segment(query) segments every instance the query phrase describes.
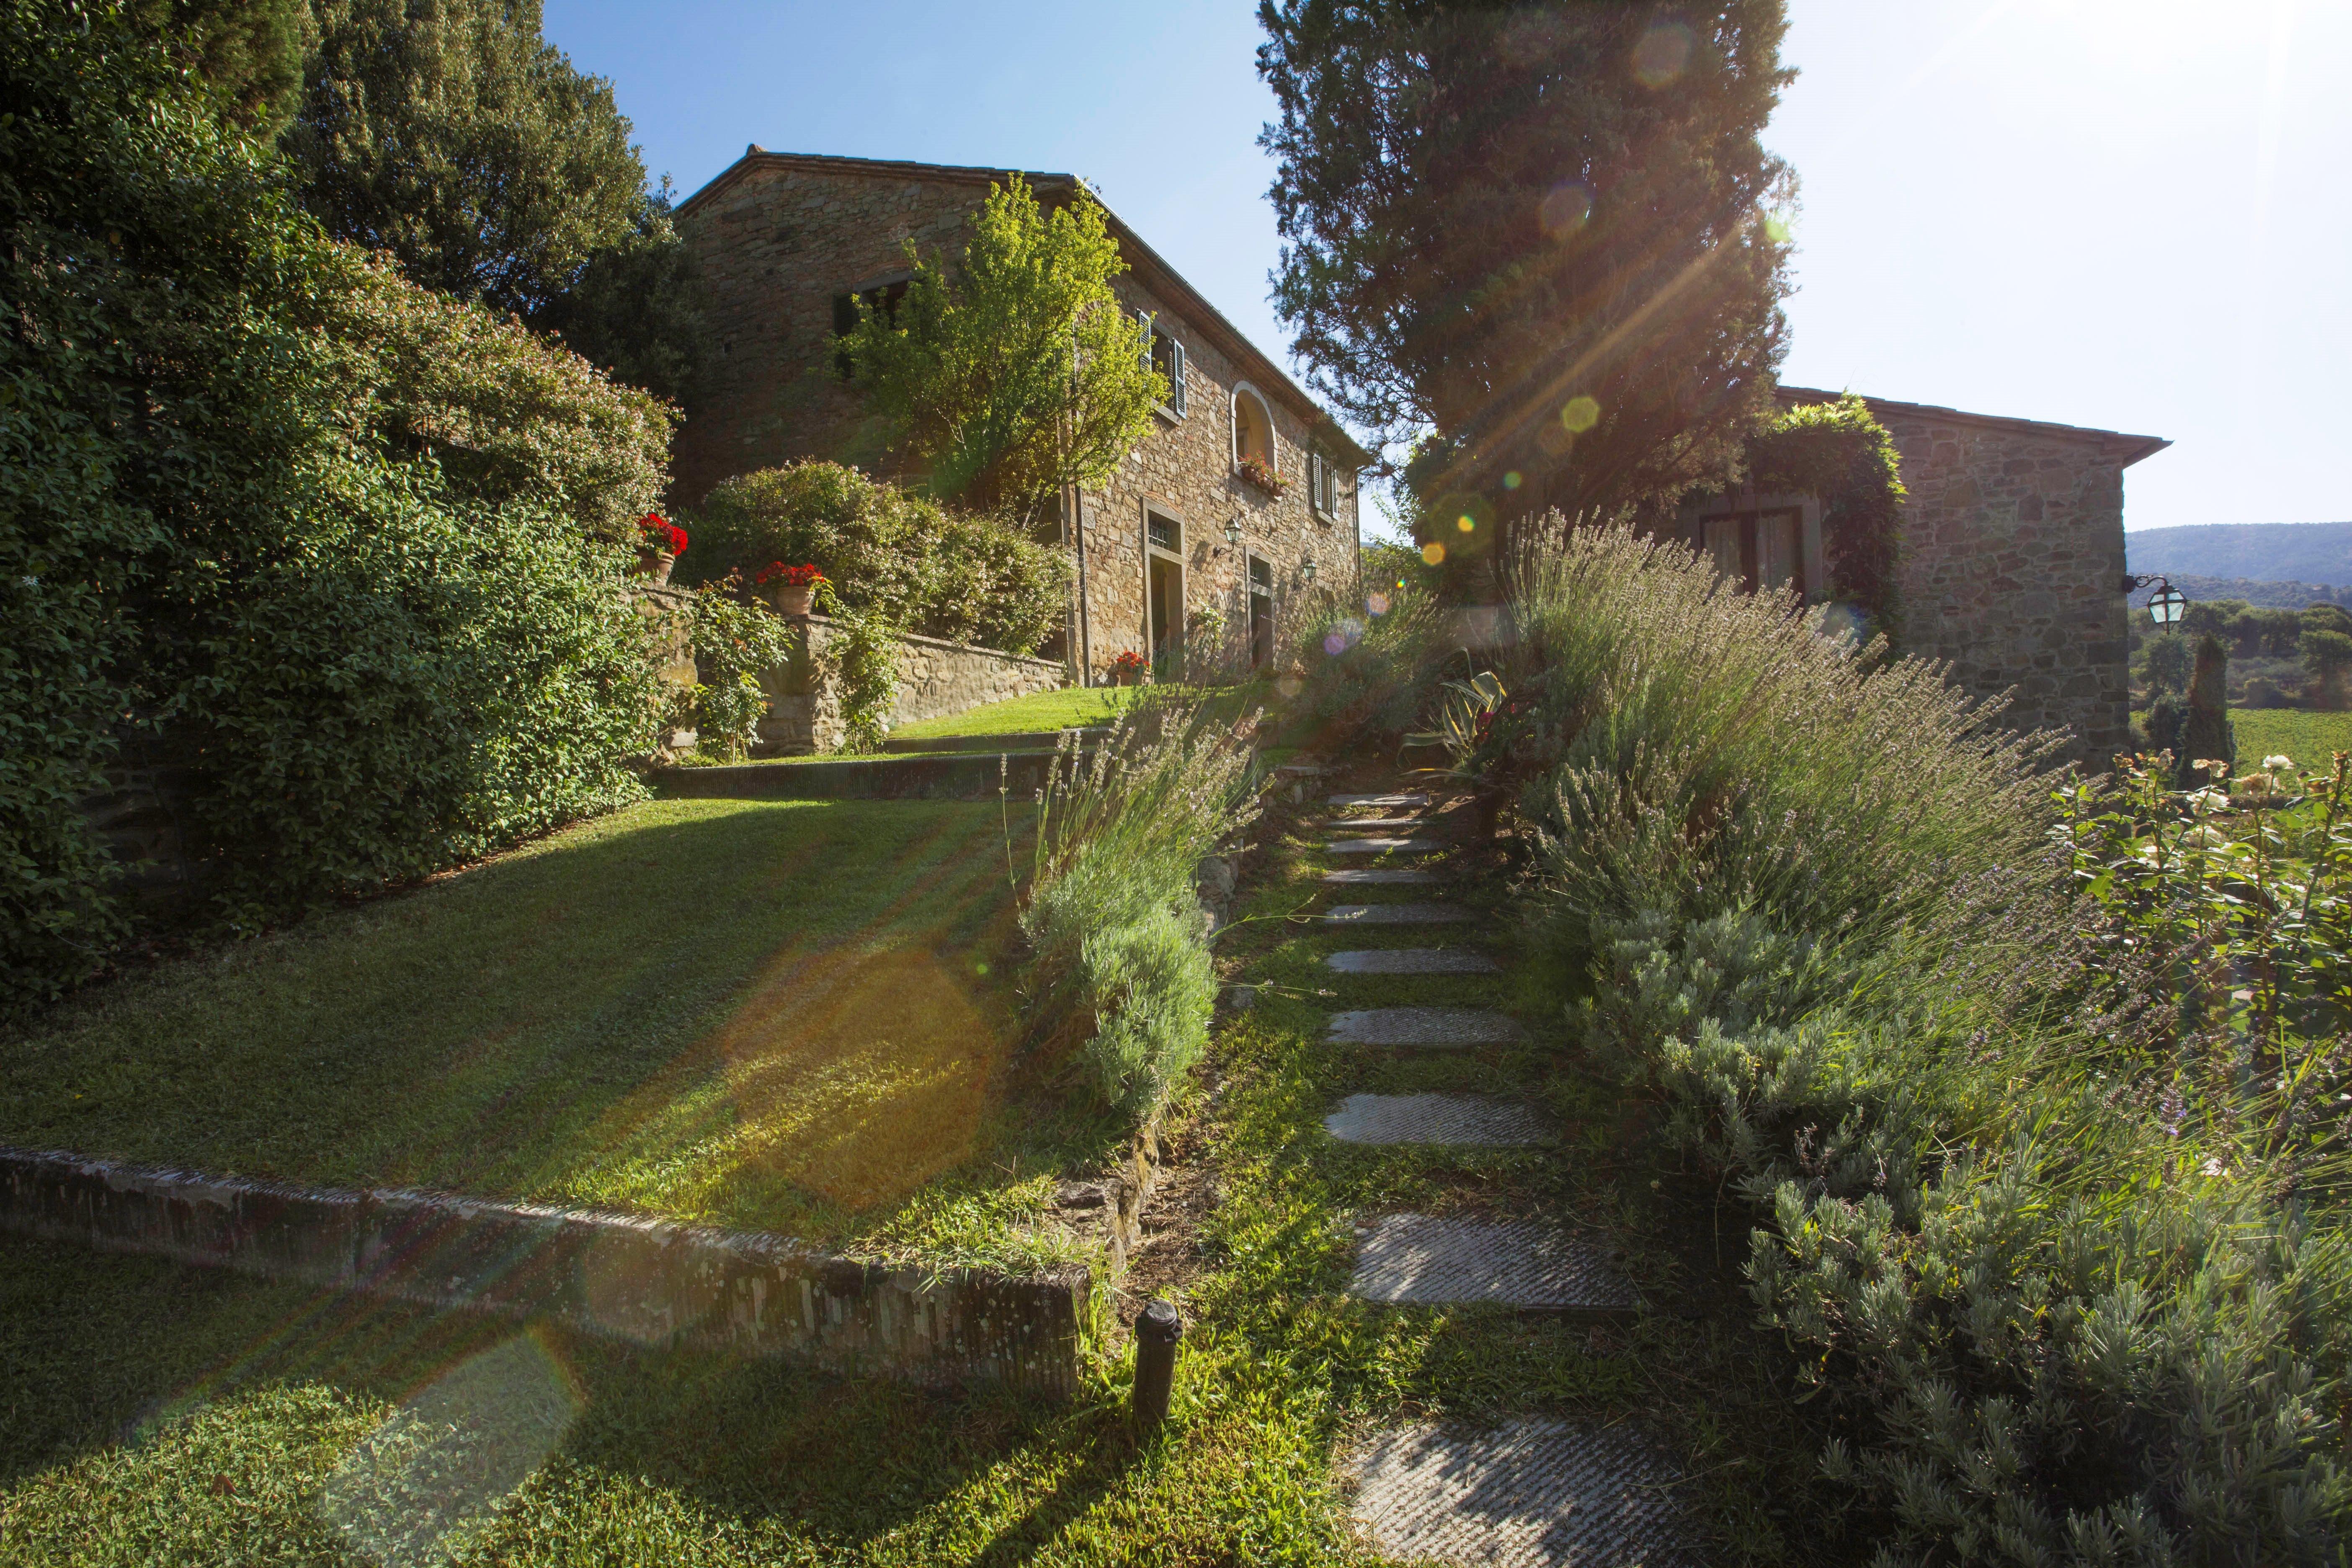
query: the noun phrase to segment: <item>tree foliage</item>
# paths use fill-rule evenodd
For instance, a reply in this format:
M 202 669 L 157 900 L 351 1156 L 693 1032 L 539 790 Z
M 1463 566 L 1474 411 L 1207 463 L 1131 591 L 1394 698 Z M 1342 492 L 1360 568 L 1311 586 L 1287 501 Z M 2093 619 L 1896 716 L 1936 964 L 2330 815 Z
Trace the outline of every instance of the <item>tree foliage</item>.
M 134 26 L 163 41 L 191 71 L 220 95 L 218 100 L 227 118 L 244 130 L 273 135 L 289 121 L 299 100 L 310 16 L 308 0 L 135 0 L 128 11 Z
M 302 200 L 331 235 L 390 255 L 414 283 L 517 315 L 626 380 L 675 400 L 684 394 L 701 353 L 703 298 L 689 257 L 670 225 L 667 184 L 648 195 L 645 170 L 608 81 L 581 73 L 541 37 L 539 0 L 316 0 L 316 43 L 306 63 L 299 110 L 282 142 L 299 170 Z
M 320 898 L 422 874 L 627 797 L 637 788 L 625 761 L 650 741 L 653 686 L 642 624 L 617 590 L 628 553 L 580 524 L 609 493 L 635 499 L 658 490 L 668 415 L 505 320 L 404 283 L 384 265 L 325 238 L 289 196 L 278 161 L 225 124 L 175 49 L 121 11 L 58 0 L 6 0 L 0 20 L 0 290 L 12 307 L 0 343 L 0 606 L 12 633 L 0 648 L 0 1006 L 48 995 L 93 972 L 121 928 L 108 860 L 79 807 L 128 736 L 162 747 L 188 779 L 183 830 L 222 913 L 247 924 Z
M 1063 485 L 1102 483 L 1150 429 L 1152 407 L 1170 395 L 1164 379 L 1150 366 L 1143 329 L 1119 308 L 1110 281 L 1127 269 L 1100 207 L 1083 189 L 1049 211 L 1016 174 L 992 193 L 972 221 L 971 237 L 955 268 L 907 242 L 913 277 L 893 312 L 861 300 L 858 321 L 844 346 L 898 454 L 928 478 L 933 494 L 1025 510 Z
M 1423 498 L 1473 492 L 1514 511 L 1537 500 L 1570 516 L 1653 501 L 1733 471 L 1742 440 L 1762 417 L 1783 346 L 1785 234 L 1765 211 L 1790 199 L 1792 178 L 1758 139 L 1789 73 L 1779 63 L 1783 0 L 1725 0 L 1672 10 L 1625 4 L 1440 4 L 1426 0 L 1262 0 L 1259 66 L 1282 110 L 1262 140 L 1280 163 L 1271 195 L 1285 243 L 1275 299 L 1317 391 L 1389 441 L 1433 426 L 1439 439 L 1416 479 Z M 1482 545 L 1476 530 L 1447 548 Z

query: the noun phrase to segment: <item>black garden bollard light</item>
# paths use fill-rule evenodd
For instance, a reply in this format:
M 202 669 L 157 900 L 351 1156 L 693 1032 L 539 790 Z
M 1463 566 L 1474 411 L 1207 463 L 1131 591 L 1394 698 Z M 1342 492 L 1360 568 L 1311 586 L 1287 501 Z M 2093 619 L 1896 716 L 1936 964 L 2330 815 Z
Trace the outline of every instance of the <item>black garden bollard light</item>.
M 1182 1322 L 1174 1303 L 1160 1299 L 1149 1302 L 1134 1324 L 1137 1352 L 1130 1412 L 1139 1426 L 1154 1426 L 1164 1421 L 1169 1411 L 1177 1347 L 1182 1333 Z

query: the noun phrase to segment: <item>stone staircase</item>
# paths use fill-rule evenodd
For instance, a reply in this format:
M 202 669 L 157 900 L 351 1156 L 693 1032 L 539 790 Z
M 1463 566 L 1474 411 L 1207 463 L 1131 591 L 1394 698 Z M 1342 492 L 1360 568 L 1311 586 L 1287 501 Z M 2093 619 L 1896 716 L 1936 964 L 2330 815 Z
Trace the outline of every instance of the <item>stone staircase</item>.
M 1673 1491 L 1673 1468 L 1639 1432 L 1532 1416 L 1486 1426 L 1416 1424 L 1378 1433 L 1349 1457 L 1356 1520 L 1385 1558 L 1514 1568 L 1655 1568 L 1696 1563 Z M 1489 1307 L 1550 1314 L 1623 1315 L 1641 1304 L 1604 1248 L 1583 1237 L 1560 1215 L 1468 1216 L 1390 1212 L 1358 1215 L 1349 1296 L 1388 1307 Z M 1321 880 L 1335 898 L 1360 888 L 1416 889 L 1399 901 L 1330 904 L 1314 917 L 1320 927 L 1423 928 L 1468 942 L 1334 951 L 1324 957 L 1342 1004 L 1356 977 L 1428 976 L 1433 981 L 1500 972 L 1495 957 L 1477 944 L 1479 917 L 1462 904 L 1434 900 L 1453 879 L 1444 868 L 1417 862 L 1452 847 L 1450 822 L 1422 792 L 1330 795 L 1322 853 L 1351 862 L 1325 871 Z M 1342 1142 L 1468 1149 L 1547 1143 L 1550 1135 L 1535 1108 L 1484 1095 L 1350 1093 L 1323 1121 L 1329 1136 Z M 1334 1010 L 1326 1037 L 1330 1043 L 1364 1053 L 1474 1050 L 1523 1040 L 1521 1023 L 1498 1008 L 1411 1005 Z

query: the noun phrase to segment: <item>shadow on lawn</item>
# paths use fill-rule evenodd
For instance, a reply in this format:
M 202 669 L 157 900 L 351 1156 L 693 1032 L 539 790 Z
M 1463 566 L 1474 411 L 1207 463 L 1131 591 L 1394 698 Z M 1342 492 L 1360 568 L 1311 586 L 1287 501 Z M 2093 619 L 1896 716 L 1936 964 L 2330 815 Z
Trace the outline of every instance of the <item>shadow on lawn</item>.
M 345 1186 L 396 1184 L 620 1206 L 842 1242 L 891 1223 L 933 1183 L 981 1191 L 1104 1153 L 1116 1133 L 1014 1068 L 1018 1021 L 1003 973 L 1013 935 L 1003 830 L 993 804 L 687 801 L 643 805 L 411 893 L 322 916 L 289 932 L 114 985 L 0 1048 L 0 1073 L 13 1083 L 0 1141 Z
M 239 1533 L 281 1549 L 305 1543 L 387 1563 L 430 1560 L 469 1545 L 499 1562 L 578 1545 L 592 1526 L 607 1550 L 702 1537 L 748 1561 L 801 1560 L 910 1530 L 908 1561 L 930 1561 L 935 1532 L 991 1564 L 1022 1563 L 1093 1505 L 1135 1465 L 1139 1448 L 1116 1407 L 1057 1410 L 999 1393 L 940 1394 L 695 1352 L 646 1353 L 548 1327 L 333 1296 L 170 1265 L 6 1239 L 0 1247 L 0 1514 L 24 1546 L 100 1539 L 223 1548 Z

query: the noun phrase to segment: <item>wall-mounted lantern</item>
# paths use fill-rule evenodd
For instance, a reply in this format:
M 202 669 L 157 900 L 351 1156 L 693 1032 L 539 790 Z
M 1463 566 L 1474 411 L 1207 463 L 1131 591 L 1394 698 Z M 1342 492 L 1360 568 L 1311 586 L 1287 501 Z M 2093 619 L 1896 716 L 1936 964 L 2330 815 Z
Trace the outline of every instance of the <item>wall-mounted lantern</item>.
M 1311 555 L 1303 560 L 1302 570 L 1304 581 L 1310 585 L 1314 583 L 1318 569 L 1317 562 Z
M 2159 626 L 2168 626 L 2178 623 L 2182 617 L 2189 600 L 2161 574 L 2126 575 L 2123 580 L 2123 591 L 2128 594 L 2152 583 L 2158 584 L 2157 592 L 2151 595 L 2147 605 L 2152 622 Z

